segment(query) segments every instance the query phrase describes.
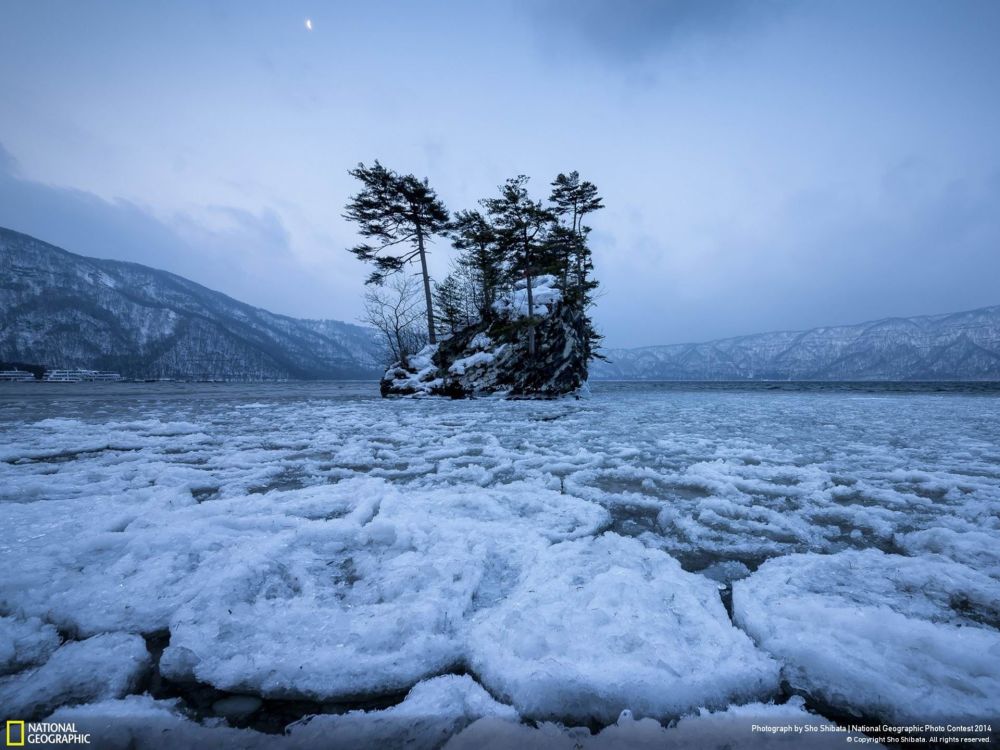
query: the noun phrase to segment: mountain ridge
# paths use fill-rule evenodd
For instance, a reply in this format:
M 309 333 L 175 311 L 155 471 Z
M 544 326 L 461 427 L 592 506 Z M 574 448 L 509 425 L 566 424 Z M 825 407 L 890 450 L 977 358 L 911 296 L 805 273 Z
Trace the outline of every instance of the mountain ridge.
M 383 373 L 375 331 L 341 321 L 296 319 L 246 304 L 181 276 L 133 262 L 100 259 L 79 255 L 19 232 L 0 227 L 0 361 L 38 363 L 52 368 L 75 367 L 116 370 L 130 377 L 253 380 L 304 379 L 378 379 Z M 608 361 L 596 360 L 590 365 L 591 380 L 900 380 L 1000 381 L 1000 309 L 1000 305 L 959 312 L 907 317 L 890 317 L 853 324 L 751 334 L 703 342 L 604 350 Z
M 1000 380 L 1000 305 L 966 311 L 907 317 L 889 317 L 850 325 L 822 326 L 810 329 L 777 331 L 718 339 L 706 342 L 641 347 L 629 349 L 609 349 L 604 352 L 609 361 L 598 361 L 592 364 L 592 378 L 598 380 Z
M 341 321 L 304 321 L 251 306 L 178 275 L 136 263 L 84 257 L 25 234 L 0 227 L 0 359 L 36 362 L 52 367 L 88 367 L 121 371 L 125 376 L 239 380 L 376 378 L 381 374 L 373 331 Z

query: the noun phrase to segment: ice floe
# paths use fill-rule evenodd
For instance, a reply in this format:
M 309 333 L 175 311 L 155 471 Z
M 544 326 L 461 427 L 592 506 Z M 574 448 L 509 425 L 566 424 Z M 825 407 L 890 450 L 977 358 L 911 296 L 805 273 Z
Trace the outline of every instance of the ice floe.
M 772 748 L 842 748 L 849 742 L 857 741 L 862 735 L 838 727 L 824 718 L 805 709 L 801 698 L 793 696 L 786 704 L 750 703 L 715 712 L 704 710 L 693 713 L 668 726 L 651 719 L 636 719 L 629 710 L 623 711 L 615 722 L 594 735 L 584 727 L 572 727 L 546 722 L 531 726 L 492 716 L 481 718 L 450 740 L 444 750 L 667 750 L 675 748 L 706 750 L 768 750 Z M 864 736 L 867 743 L 881 747 Z
M 267 696 L 330 699 L 401 691 L 423 678 L 460 666 L 465 660 L 465 621 L 471 612 L 499 600 L 523 568 L 550 541 L 594 533 L 606 521 L 607 513 L 597 505 L 547 490 L 533 491 L 519 484 L 493 489 L 403 492 L 381 480 L 362 478 L 317 490 L 276 493 L 262 497 L 258 507 L 272 513 L 304 493 L 334 508 L 352 500 L 369 512 L 343 518 L 299 520 L 289 529 L 275 523 L 273 531 L 253 544 L 250 534 L 215 580 L 207 573 L 201 591 L 170 618 L 171 642 L 161 664 L 165 675 L 174 679 L 194 678 L 228 690 L 249 690 Z M 253 521 L 245 504 L 239 508 L 244 526 L 250 530 Z
M 122 697 L 135 690 L 149 667 L 149 657 L 144 640 L 140 636 L 116 633 L 98 635 L 86 640 L 66 643 L 53 652 L 46 662 L 36 667 L 0 679 L 0 711 L 5 715 L 1 718 L 28 720 L 41 718 L 59 706 L 91 702 Z
M 19 671 L 28 667 L 37 665 L 45 661 L 60 645 L 61 639 L 55 627 L 42 621 L 38 618 L 21 619 L 12 617 L 0 617 L 0 676 Z
M 510 701 L 524 717 L 610 723 L 626 708 L 643 717 L 674 718 L 701 706 L 718 707 L 772 696 L 778 689 L 778 664 L 757 649 L 745 634 L 733 627 L 720 601 L 717 585 L 703 577 L 686 572 L 668 555 L 612 533 L 597 538 L 556 544 L 537 555 L 525 577 L 496 607 L 478 614 L 472 623 L 470 639 L 471 666 L 489 688 Z
M 794 688 L 849 716 L 886 717 L 901 723 L 968 719 L 975 724 L 1000 715 L 1000 582 L 963 565 L 936 559 L 903 557 L 874 550 L 840 552 L 833 555 L 795 554 L 766 562 L 755 574 L 734 584 L 733 602 L 736 622 L 764 649 L 784 662 L 782 676 Z
M 147 696 L 135 696 L 58 710 L 49 718 L 52 722 L 74 722 L 78 732 L 90 732 L 101 739 L 101 747 L 109 750 L 158 749 L 169 747 L 200 747 L 244 749 L 275 748 L 293 750 L 297 748 L 407 748 L 411 750 L 438 748 L 450 737 L 472 722 L 485 717 L 495 717 L 504 721 L 516 721 L 517 715 L 510 707 L 497 703 L 468 676 L 443 676 L 417 684 L 400 704 L 384 710 L 313 715 L 293 724 L 280 736 L 229 727 L 224 724 L 206 725 L 192 721 L 174 701 L 157 701 Z
M 85 695 L 53 678 L 64 655 L 95 640 L 170 632 L 161 667 L 166 679 L 199 681 L 240 695 L 337 700 L 379 694 L 397 696 L 440 673 L 468 669 L 494 694 L 530 716 L 614 722 L 622 709 L 661 718 L 775 696 L 777 662 L 791 686 L 834 710 L 889 719 L 931 709 L 968 716 L 997 706 L 995 587 L 1000 579 L 1000 401 L 987 397 L 921 395 L 862 401 L 839 394 L 664 391 L 600 385 L 586 402 L 382 401 L 372 387 L 287 384 L 265 387 L 165 386 L 154 395 L 0 400 L 0 671 L 38 698 L 33 705 L 101 699 L 119 689 Z M 756 642 L 756 649 L 727 619 L 718 588 L 732 585 L 737 623 Z M 114 704 L 173 716 L 178 710 L 132 696 Z

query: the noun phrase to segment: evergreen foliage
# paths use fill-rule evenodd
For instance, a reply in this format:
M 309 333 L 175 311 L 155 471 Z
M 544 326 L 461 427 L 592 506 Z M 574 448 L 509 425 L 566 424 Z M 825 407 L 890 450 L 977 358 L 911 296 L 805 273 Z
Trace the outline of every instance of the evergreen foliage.
M 461 252 L 457 262 L 466 270 L 474 285 L 472 304 L 481 320 L 490 320 L 493 315 L 493 305 L 504 283 L 504 271 L 497 233 L 493 226 L 479 211 L 466 210 L 455 213 L 450 228 L 453 247 Z
M 362 163 L 348 173 L 362 183 L 362 189 L 347 203 L 344 218 L 357 223 L 362 237 L 371 238 L 375 243 L 364 242 L 349 249 L 361 261 L 372 263 L 375 268 L 365 283 L 382 284 L 387 275 L 401 271 L 407 263 L 419 261 L 424 289 L 428 337 L 431 343 L 436 342 L 430 279 L 427 267 L 427 243 L 437 234 L 443 233 L 448 227 L 448 212 L 426 179 L 420 180 L 413 175 L 401 175 L 384 167 L 376 160 L 373 166 L 367 167 Z
M 570 293 L 574 292 L 586 301 L 590 300 L 589 293 L 598 285 L 589 275 L 594 267 L 587 239 L 591 229 L 583 223 L 587 215 L 604 207 L 595 185 L 589 181 L 581 180 L 578 172 L 574 170 L 567 175 L 560 173 L 551 184 L 550 201 L 560 224 L 563 246 L 560 258 L 562 265 L 560 278 L 565 292 Z
M 474 321 L 469 315 L 467 304 L 467 290 L 462 288 L 460 279 L 454 272 L 448 274 L 442 282 L 435 284 L 434 299 L 436 306 L 439 332 L 448 335 L 453 334 Z
M 424 287 L 428 340 L 435 344 L 438 335 L 451 336 L 472 324 L 493 321 L 497 314 L 495 304 L 518 284 L 526 289 L 528 316 L 517 324 L 527 329 L 528 353 L 534 357 L 536 349 L 537 306 L 533 294 L 534 281 L 543 274 L 552 274 L 562 295 L 563 303 L 583 312 L 592 305 L 598 283 L 594 277 L 587 217 L 605 206 L 594 184 L 581 178 L 578 172 L 560 173 L 552 182 L 547 204 L 529 195 L 527 175 L 517 175 L 501 185 L 497 196 L 479 201 L 484 210 L 461 210 L 450 217 L 427 181 L 389 171 L 377 161 L 370 168 L 361 164 L 349 173 L 361 181 L 362 189 L 348 202 L 345 217 L 357 223 L 362 237 L 371 240 L 349 249 L 356 257 L 375 266 L 367 283 L 380 284 L 411 262 L 420 261 Z M 447 276 L 439 283 L 432 283 L 427 272 L 426 243 L 438 234 L 447 234 L 457 255 Z M 597 357 L 596 348 L 601 338 L 586 315 L 587 359 Z
M 548 237 L 555 220 L 555 214 L 544 206 L 540 200 L 532 200 L 527 191 L 528 176 L 521 175 L 507 180 L 500 188 L 500 196 L 482 201 L 492 221 L 497 235 L 500 254 L 507 264 L 508 271 L 512 276 L 523 279 L 526 285 L 528 309 L 528 353 L 534 355 L 536 346 L 535 337 L 534 303 L 532 292 L 532 279 L 552 265 L 551 248 Z

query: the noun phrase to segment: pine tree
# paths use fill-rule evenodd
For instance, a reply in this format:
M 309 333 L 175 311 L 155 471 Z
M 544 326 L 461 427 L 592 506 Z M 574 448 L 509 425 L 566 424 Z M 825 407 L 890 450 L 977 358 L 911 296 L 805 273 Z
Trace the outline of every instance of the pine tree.
M 357 223 L 362 237 L 375 239 L 376 244 L 363 243 L 349 249 L 361 261 L 373 263 L 375 268 L 366 282 L 380 285 L 388 275 L 400 271 L 407 263 L 419 261 L 423 281 L 429 343 L 436 343 L 431 285 L 427 265 L 427 243 L 437 234 L 443 233 L 448 225 L 448 212 L 426 179 L 420 180 L 413 175 L 401 175 L 383 167 L 377 160 L 371 168 L 361 163 L 348 173 L 360 181 L 363 187 L 347 204 L 344 217 Z
M 449 233 L 454 247 L 461 252 L 458 260 L 469 272 L 478 288 L 475 301 L 480 319 L 489 320 L 493 314 L 493 305 L 503 281 L 503 258 L 498 243 L 497 232 L 480 212 L 472 210 L 465 210 L 454 214 Z
M 569 275 L 574 272 L 575 292 L 584 301 L 589 300 L 589 293 L 597 286 L 596 282 L 589 280 L 589 273 L 592 269 L 592 259 L 587 240 L 590 229 L 583 224 L 586 215 L 604 207 L 595 185 L 589 181 L 581 180 L 578 172 L 574 170 L 567 175 L 560 173 L 552 183 L 552 190 L 550 200 L 555 207 L 554 212 L 559 218 L 562 226 L 570 232 L 563 240 L 565 266 L 563 265 L 561 277 L 564 293 L 569 290 Z
M 460 256 L 452 260 L 450 273 L 456 280 L 464 324 L 470 325 L 484 319 L 482 312 L 483 307 L 482 296 L 482 284 L 474 268 L 468 265 L 467 258 Z
M 574 267 L 575 259 L 580 251 L 580 240 L 578 235 L 568 226 L 561 224 L 556 224 L 550 231 L 547 239 L 549 247 L 547 251 L 553 266 L 552 270 L 559 280 L 559 286 L 565 296 L 568 296 L 570 288 L 570 270 Z
M 524 175 L 508 179 L 500 189 L 500 197 L 483 201 L 497 231 L 498 245 L 506 258 L 512 273 L 525 281 L 528 307 L 528 351 L 530 356 L 535 356 L 535 325 L 532 283 L 535 276 L 548 265 L 551 259 L 548 252 L 551 247 L 547 241 L 548 233 L 555 220 L 554 214 L 543 206 L 541 201 L 531 200 L 526 187 L 529 178 Z
M 449 273 L 442 282 L 435 284 L 434 300 L 437 307 L 438 318 L 442 334 L 454 334 L 457 330 L 470 322 L 466 315 L 466 306 L 459 280 L 455 274 Z

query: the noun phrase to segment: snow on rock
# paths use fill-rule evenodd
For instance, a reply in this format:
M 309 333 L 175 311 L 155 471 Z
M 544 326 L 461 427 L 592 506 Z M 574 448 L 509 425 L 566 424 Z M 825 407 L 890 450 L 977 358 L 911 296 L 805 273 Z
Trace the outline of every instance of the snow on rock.
M 845 713 L 900 722 L 967 719 L 980 721 L 1000 714 L 1000 582 L 961 564 L 928 558 L 909 558 L 871 550 L 841 552 L 833 555 L 798 554 L 767 561 L 755 574 L 734 584 L 733 604 L 736 621 L 763 648 L 784 662 L 782 676 L 795 688 Z
M 570 750 L 668 750 L 672 748 L 707 750 L 768 750 L 772 748 L 825 748 L 840 750 L 850 741 L 856 741 L 861 737 L 857 733 L 838 730 L 829 720 L 806 710 L 802 698 L 793 696 L 786 704 L 745 704 L 714 712 L 703 710 L 684 717 L 668 728 L 653 719 L 635 719 L 630 711 L 623 711 L 616 722 L 593 735 L 584 727 L 567 728 L 544 721 L 535 727 L 485 716 L 451 739 L 445 746 L 445 750 Z
M 44 623 L 37 617 L 22 619 L 11 617 L 0 617 L 0 676 L 12 673 L 28 667 L 37 665 L 45 661 L 60 645 L 61 639 L 55 627 L 49 624 Z
M 532 312 L 536 316 L 544 315 L 553 306 L 562 299 L 562 293 L 557 287 L 558 280 L 553 275 L 542 275 L 532 279 L 532 301 L 534 308 Z M 513 290 L 493 303 L 493 307 L 496 312 L 504 317 L 515 319 L 529 316 L 527 283 L 522 279 L 515 282 Z
M 669 556 L 612 533 L 596 539 L 561 543 L 541 551 L 515 589 L 494 608 L 476 615 L 470 630 L 470 664 L 486 686 L 513 704 L 521 714 L 529 718 L 611 722 L 626 708 L 643 717 L 673 718 L 700 706 L 723 707 L 731 702 L 772 696 L 778 685 L 778 665 L 755 647 L 746 635 L 732 626 L 721 603 L 716 584 L 684 570 Z
M 410 356 L 406 364 L 398 363 L 391 366 L 385 374 L 383 381 L 391 380 L 396 395 L 418 396 L 431 395 L 442 387 L 444 383 L 443 379 L 438 375 L 438 368 L 433 360 L 438 350 L 438 344 L 428 344 L 417 353 Z
M 470 355 L 453 361 L 447 370 L 454 375 L 464 375 L 469 368 L 479 366 L 484 367 L 490 365 L 496 357 L 495 352 L 485 351 L 477 351 Z
M 291 724 L 284 735 L 277 736 L 216 725 L 199 724 L 186 717 L 175 701 L 157 701 L 147 696 L 135 696 L 58 710 L 47 720 L 55 722 L 76 722 L 78 732 L 91 732 L 100 739 L 100 747 L 110 750 L 138 750 L 171 747 L 204 747 L 249 750 L 264 748 L 287 750 L 319 748 L 404 748 L 420 750 L 440 747 L 445 740 L 472 722 L 485 717 L 496 717 L 505 721 L 517 721 L 515 710 L 494 701 L 476 682 L 466 676 L 447 675 L 416 684 L 400 704 L 384 710 L 315 715 Z
M 532 327 L 528 327 L 526 303 L 521 300 L 525 289 L 515 290 L 512 298 L 495 303 L 496 319 L 471 325 L 452 334 L 435 345 L 426 347 L 406 363 L 398 362 L 389 367 L 380 383 L 382 396 L 443 396 L 458 398 L 494 393 L 507 395 L 512 398 L 551 398 L 578 393 L 586 383 L 590 348 L 589 339 L 589 322 L 585 314 L 571 305 L 562 303 L 559 291 L 549 285 L 555 281 L 547 275 L 535 290 L 537 294 Z M 536 350 L 532 355 L 529 349 L 529 335 L 534 335 Z
M 95 636 L 86 640 L 67 643 L 58 648 L 46 662 L 40 666 L 0 679 L 0 705 L 8 718 L 32 719 L 40 717 L 60 706 L 121 697 L 135 689 L 149 667 L 149 656 L 143 639 L 136 634 L 110 633 Z

